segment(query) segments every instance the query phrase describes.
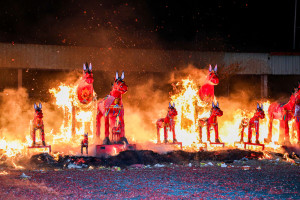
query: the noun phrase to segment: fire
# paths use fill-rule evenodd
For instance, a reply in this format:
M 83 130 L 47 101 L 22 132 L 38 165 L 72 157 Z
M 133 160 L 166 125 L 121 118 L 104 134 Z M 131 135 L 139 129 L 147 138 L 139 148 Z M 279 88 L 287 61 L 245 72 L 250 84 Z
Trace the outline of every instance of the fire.
M 65 144 L 71 148 L 78 147 L 82 139 L 84 133 L 89 132 L 88 138 L 92 140 L 95 124 L 95 112 L 96 104 L 94 100 L 89 104 L 81 104 L 76 96 L 77 86 L 76 84 L 72 85 L 66 85 L 62 84 L 57 88 L 59 89 L 53 88 L 48 91 L 56 98 L 55 104 L 60 108 L 61 108 L 64 115 L 64 118 L 59 131 L 53 136 L 52 144 L 54 145 Z
M 203 145 L 199 143 L 199 129 L 198 120 L 202 118 L 208 118 L 210 114 L 211 105 L 209 105 L 205 102 L 201 101 L 198 95 L 198 85 L 189 77 L 176 84 L 176 89 L 177 93 L 171 96 L 171 100 L 175 103 L 178 114 L 176 120 L 175 128 L 177 140 L 181 142 L 185 150 L 198 150 Z M 222 101 L 220 107 L 224 112 L 224 114 L 230 115 L 230 119 L 228 119 L 223 116 L 218 119 L 219 127 L 219 133 L 221 141 L 225 143 L 226 147 L 244 148 L 244 145 L 236 146 L 236 142 L 240 141 L 241 133 L 241 122 L 243 118 L 247 118 L 248 120 L 253 116 L 256 109 L 256 102 L 254 105 L 253 109 L 235 109 L 228 107 L 222 107 Z M 264 142 L 264 138 L 267 138 L 269 122 L 268 109 L 270 105 L 270 101 L 262 101 L 263 107 L 265 114 L 265 118 L 260 120 L 260 125 L 259 129 L 260 131 L 259 140 L 262 145 Z M 279 149 L 280 145 L 278 145 L 279 133 L 279 120 L 273 120 L 273 133 L 271 142 L 265 146 L 274 150 Z M 291 142 L 295 141 L 296 130 L 293 129 L 293 120 L 289 122 L 291 135 L 290 136 Z M 243 141 L 247 143 L 248 137 L 248 128 L 246 127 L 244 131 L 244 136 Z M 207 137 L 206 128 L 203 128 L 202 140 L 206 143 Z M 214 130 L 211 131 L 211 140 L 214 141 Z M 168 140 L 172 140 L 172 134 L 168 133 Z M 255 135 L 254 133 L 250 141 L 255 142 Z M 216 148 L 209 145 L 208 142 L 208 149 L 212 149 Z M 261 147 L 250 147 L 259 150 L 261 150 Z M 160 135 L 163 142 L 163 134 L 162 131 Z M 216 97 L 214 102 L 217 102 Z

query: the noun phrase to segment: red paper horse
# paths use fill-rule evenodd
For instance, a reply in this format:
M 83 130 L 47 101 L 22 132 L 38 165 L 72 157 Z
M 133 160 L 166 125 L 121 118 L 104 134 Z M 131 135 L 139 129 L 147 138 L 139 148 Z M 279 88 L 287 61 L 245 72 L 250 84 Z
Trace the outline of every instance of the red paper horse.
M 297 89 L 291 96 L 289 101 L 285 104 L 281 104 L 277 102 L 272 103 L 269 107 L 268 110 L 269 119 L 270 119 L 269 123 L 269 127 L 268 136 L 265 140 L 267 142 L 271 142 L 272 136 L 272 130 L 273 120 L 276 119 L 280 120 L 280 130 L 285 132 L 284 133 L 284 143 L 289 144 L 290 142 L 289 137 L 290 139 L 289 132 L 289 128 L 288 121 L 292 119 L 295 111 L 295 104 L 296 98 L 298 98 L 299 93 Z
M 80 103 L 84 104 L 88 104 L 92 101 L 93 97 L 93 91 L 94 93 L 93 87 L 93 83 L 94 79 L 93 78 L 92 67 L 91 62 L 88 67 L 88 63 L 87 63 L 83 65 L 83 71 L 84 75 L 82 79 L 80 81 L 77 88 L 77 96 Z
M 210 103 L 214 100 L 214 86 L 219 84 L 219 79 L 217 73 L 217 66 L 216 64 L 214 70 L 212 70 L 212 66 L 210 64 L 209 66 L 209 73 L 206 79 L 206 81 L 204 85 L 202 85 L 199 91 L 199 95 L 201 100 Z
M 253 117 L 249 119 L 248 134 L 248 143 L 251 143 L 252 134 L 252 130 L 253 128 L 255 129 L 256 137 L 256 144 L 260 144 L 259 139 L 259 119 L 263 119 L 265 118 L 265 114 L 263 110 L 263 104 L 261 104 L 261 107 L 257 102 L 257 109 Z
M 101 119 L 104 115 L 105 119 L 105 138 L 103 142 L 103 144 L 111 144 L 109 137 L 110 129 L 111 129 L 116 126 L 116 122 L 118 118 L 119 119 L 121 131 L 120 135 L 120 139 L 117 143 L 121 143 L 125 142 L 127 144 L 129 143 L 125 137 L 125 133 L 124 126 L 125 128 L 124 119 L 124 109 L 122 99 L 122 95 L 127 92 L 128 88 L 124 81 L 125 76 L 123 71 L 121 77 L 118 76 L 118 72 L 116 72 L 116 75 L 114 83 L 112 86 L 112 90 L 111 90 L 110 94 L 100 101 L 99 100 L 97 111 L 97 118 L 96 138 L 99 139 L 100 137 L 100 133 Z
M 202 129 L 205 125 L 207 128 L 207 141 L 211 142 L 210 137 L 210 131 L 211 127 L 213 127 L 215 132 L 215 141 L 216 143 L 220 143 L 218 130 L 218 126 L 217 117 L 219 117 L 223 115 L 223 111 L 219 108 L 219 103 L 217 102 L 216 106 L 213 101 L 212 103 L 212 106 L 211 113 L 209 118 L 204 118 L 199 120 L 199 139 L 201 143 L 202 141 Z
M 39 130 L 40 130 L 42 143 L 45 147 L 46 146 L 45 141 L 44 127 L 43 120 L 42 105 L 40 102 L 38 107 L 34 102 L 35 115 L 32 124 L 31 131 L 32 141 L 32 146 L 35 146 L 36 142 L 36 131 Z
M 297 142 L 300 147 L 300 96 L 298 95 L 296 96 L 295 105 L 295 110 L 294 114 L 295 120 L 295 126 L 297 133 Z
M 165 118 L 161 118 L 157 120 L 156 124 L 157 130 L 157 142 L 160 143 L 160 128 L 164 128 L 164 143 L 167 143 L 168 141 L 168 128 L 173 134 L 173 143 L 176 143 L 177 141 L 175 133 L 175 121 L 174 119 L 176 115 L 177 117 L 177 111 L 175 107 L 175 104 L 171 105 L 169 102 L 168 112 L 166 117 Z
M 83 149 L 85 146 L 86 150 L 86 154 L 88 155 L 88 133 L 85 133 L 84 136 L 84 138 L 81 142 L 81 156 L 83 153 Z

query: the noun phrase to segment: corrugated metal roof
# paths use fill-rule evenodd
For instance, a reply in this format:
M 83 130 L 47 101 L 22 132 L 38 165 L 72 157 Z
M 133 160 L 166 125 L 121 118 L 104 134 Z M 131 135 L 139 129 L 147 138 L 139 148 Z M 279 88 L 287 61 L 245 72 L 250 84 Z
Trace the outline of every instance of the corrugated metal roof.
M 272 68 L 272 72 L 271 73 L 275 75 L 286 74 L 294 75 L 295 74 L 300 74 L 300 56 L 278 56 L 274 55 L 276 56 L 271 56 L 270 59 Z
M 30 68 L 53 69 L 73 69 L 80 68 L 83 62 L 93 62 L 94 70 L 113 71 L 123 69 L 127 71 L 141 71 L 164 72 L 172 70 L 175 67 L 181 67 L 189 64 L 193 64 L 198 67 L 204 67 L 210 64 L 227 65 L 237 64 L 241 66 L 242 70 L 237 73 L 242 74 L 291 74 L 300 75 L 300 55 L 296 54 L 256 53 L 239 53 L 217 52 L 180 51 L 164 50 L 128 49 L 106 49 L 94 47 L 75 47 L 48 45 L 16 44 L 14 45 L 10 44 L 0 43 L 0 68 Z

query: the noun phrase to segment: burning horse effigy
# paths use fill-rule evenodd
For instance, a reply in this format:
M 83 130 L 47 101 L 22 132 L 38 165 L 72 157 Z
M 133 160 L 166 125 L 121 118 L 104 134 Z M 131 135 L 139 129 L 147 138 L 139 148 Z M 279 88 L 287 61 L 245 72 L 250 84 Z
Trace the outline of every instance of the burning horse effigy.
M 105 137 L 103 143 L 104 144 L 111 144 L 110 139 L 110 131 L 113 127 L 117 126 L 116 124 L 119 120 L 121 124 L 120 123 L 121 127 L 120 139 L 117 143 L 122 143 L 124 142 L 128 144 L 128 142 L 125 136 L 125 131 L 124 126 L 125 128 L 124 117 L 124 110 L 122 98 L 122 95 L 126 93 L 128 88 L 124 80 L 125 76 L 123 71 L 122 74 L 119 78 L 118 72 L 116 72 L 116 76 L 109 95 L 107 96 L 103 99 L 99 101 L 97 111 L 97 129 L 96 136 L 98 140 L 100 138 L 100 134 L 101 118 L 104 117 L 105 121 Z
M 44 124 L 43 119 L 42 105 L 40 102 L 38 106 L 34 103 L 35 114 L 34 118 L 31 122 L 30 131 L 32 142 L 32 146 L 27 147 L 30 149 L 37 148 L 48 148 L 50 153 L 51 151 L 51 145 L 46 145 L 45 138 Z M 40 135 L 42 143 L 42 145 L 36 143 L 36 132 L 39 131 L 40 131 Z
M 217 117 L 221 117 L 223 115 L 223 111 L 219 108 L 219 103 L 217 102 L 216 106 L 213 101 L 212 103 L 211 113 L 209 117 L 210 118 L 205 118 L 199 119 L 199 142 L 202 143 L 202 129 L 205 125 L 206 126 L 207 136 L 207 141 L 210 142 L 211 142 L 211 137 L 210 133 L 212 127 L 213 128 L 215 133 L 215 143 L 220 143 L 219 134 Z
M 294 93 L 291 96 L 288 102 L 284 104 L 276 102 L 272 103 L 269 107 L 268 110 L 268 114 L 270 119 L 269 124 L 268 137 L 264 140 L 267 142 L 271 142 L 273 134 L 272 135 L 273 124 L 273 120 L 277 118 L 280 122 L 280 132 L 284 132 L 283 144 L 290 144 L 289 123 L 290 120 L 293 119 L 295 113 L 297 115 L 299 114 L 295 112 L 295 106 L 296 100 L 298 103 L 299 95 L 299 91 L 297 88 Z M 296 115 L 296 127 L 299 127 L 299 120 Z M 299 142 L 299 128 L 297 128 L 298 140 Z
M 84 133 L 84 137 L 82 141 L 81 142 L 81 156 L 83 153 L 83 148 L 86 148 L 86 155 L 88 155 L 88 133 Z
M 160 129 L 163 128 L 164 130 L 164 143 L 168 143 L 168 131 L 171 131 L 173 135 L 173 143 L 176 143 L 177 141 L 175 131 L 175 119 L 174 119 L 177 115 L 177 111 L 175 107 L 175 103 L 174 102 L 172 106 L 171 103 L 169 103 L 168 112 L 166 117 L 165 118 L 161 118 L 157 120 L 156 124 L 157 130 L 157 143 L 160 143 Z
M 201 87 L 199 91 L 199 95 L 201 100 L 206 102 L 211 103 L 214 99 L 215 95 L 214 94 L 214 86 L 219 84 L 219 79 L 217 73 L 217 66 L 216 64 L 214 70 L 212 70 L 212 66 L 210 64 L 209 66 L 209 73 L 206 79 L 206 81 Z
M 96 145 L 96 156 L 101 156 L 99 157 L 110 155 L 114 155 L 122 151 L 129 149 L 135 149 L 135 144 L 129 144 L 125 135 L 124 110 L 123 102 L 121 96 L 127 92 L 128 88 L 124 80 L 125 75 L 123 71 L 120 77 L 117 71 L 116 76 L 109 95 L 99 101 L 97 109 L 97 114 L 96 121 L 97 119 L 96 130 L 96 141 L 99 141 L 100 137 L 101 118 L 104 117 L 105 125 L 105 136 L 103 141 L 103 145 Z M 114 140 L 117 139 L 117 141 Z
M 44 146 L 46 146 L 45 139 L 44 125 L 43 120 L 42 104 L 40 102 L 38 107 L 34 102 L 35 115 L 34 118 L 32 122 L 31 128 L 32 146 L 35 146 L 36 144 L 36 131 L 39 130 L 40 130 L 40 133 L 43 147 Z

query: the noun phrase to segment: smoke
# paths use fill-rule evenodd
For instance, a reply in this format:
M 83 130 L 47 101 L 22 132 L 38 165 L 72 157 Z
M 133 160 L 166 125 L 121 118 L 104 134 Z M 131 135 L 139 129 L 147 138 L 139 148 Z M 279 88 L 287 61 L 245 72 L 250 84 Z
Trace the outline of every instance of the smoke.
M 170 150 L 169 148 L 159 147 L 154 145 L 157 139 L 156 121 L 166 116 L 169 102 L 171 102 L 171 95 L 178 93 L 181 89 L 179 83 L 185 78 L 191 78 L 199 87 L 204 84 L 208 73 L 208 68 L 200 69 L 192 65 L 189 65 L 180 69 L 163 75 L 168 77 L 158 82 L 156 77 L 149 78 L 136 81 L 136 77 L 125 77 L 125 82 L 136 84 L 127 84 L 129 88 L 127 93 L 123 95 L 123 100 L 125 112 L 125 133 L 130 143 L 137 143 L 141 149 L 152 149 L 161 152 Z M 8 141 L 18 140 L 21 142 L 26 142 L 26 138 L 30 135 L 29 131 L 30 121 L 34 116 L 34 112 L 33 103 L 39 103 L 37 100 L 33 101 L 29 99 L 28 92 L 23 88 L 18 89 L 6 89 L 0 93 L 0 123 L 1 127 L 0 132 L 0 137 Z M 251 117 L 256 109 L 256 103 L 265 101 L 261 99 L 254 99 L 253 96 L 257 92 L 242 86 L 241 90 L 237 90 L 229 96 L 218 96 L 216 93 L 216 98 L 223 113 L 223 116 L 218 118 L 220 139 L 224 142 L 229 142 L 234 138 L 239 141 L 239 126 L 242 110 L 247 113 L 247 117 Z M 64 114 L 62 110 L 56 106 L 53 99 L 48 102 L 42 102 L 43 108 L 45 129 L 46 143 L 52 144 L 52 136 L 59 134 L 61 126 L 63 122 Z M 76 140 L 64 145 L 54 146 L 53 150 L 67 153 L 80 154 L 80 143 Z M 77 72 L 72 72 L 66 76 L 65 80 L 59 80 L 66 85 L 71 84 L 75 85 L 77 81 L 82 74 Z M 94 154 L 95 145 L 91 141 L 89 150 L 90 154 Z M 104 139 L 104 127 L 102 124 L 101 139 Z M 57 81 L 51 83 L 56 87 Z M 266 120 L 260 120 L 266 125 Z M 237 85 L 242 85 L 242 83 L 237 83 Z M 102 83 L 104 85 L 110 83 Z M 98 97 L 98 101 L 102 98 Z M 98 85 L 93 86 L 98 88 Z M 163 87 L 166 85 L 170 87 Z M 39 141 L 39 134 L 37 138 Z

